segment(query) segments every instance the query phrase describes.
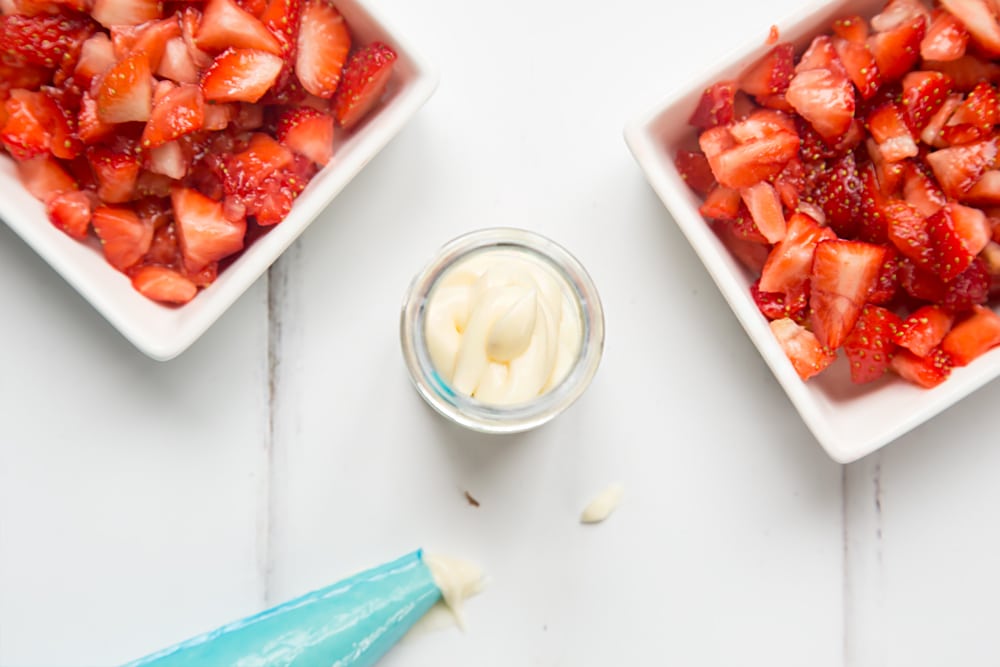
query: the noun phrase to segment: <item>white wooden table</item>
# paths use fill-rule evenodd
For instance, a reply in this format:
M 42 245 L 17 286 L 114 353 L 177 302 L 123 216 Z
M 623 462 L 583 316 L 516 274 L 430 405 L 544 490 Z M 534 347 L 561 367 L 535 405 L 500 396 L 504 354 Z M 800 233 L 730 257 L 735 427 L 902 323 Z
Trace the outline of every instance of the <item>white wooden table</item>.
M 991 665 L 999 656 L 1000 445 L 987 420 L 1000 399 L 995 383 L 879 453 L 846 468 L 829 461 L 809 434 L 629 155 L 620 133 L 625 122 L 740 41 L 764 37 L 771 22 L 800 5 L 795 1 L 690 3 L 530 1 L 384 0 L 382 10 L 441 71 L 440 89 L 409 126 L 342 194 L 289 252 L 189 352 L 165 364 L 141 356 L 9 230 L 0 228 L 0 310 L 5 314 L 0 366 L 0 664 L 4 667 L 115 664 L 423 546 L 477 560 L 492 576 L 492 587 L 468 605 L 469 632 L 443 631 L 410 638 L 384 661 L 388 665 L 906 665 Z M 450 427 L 428 409 L 408 384 L 397 343 L 398 306 L 410 278 L 440 244 L 461 232 L 492 225 L 520 225 L 551 235 L 585 263 L 603 295 L 609 333 L 602 367 L 587 395 L 555 422 L 529 435 L 493 440 Z M 584 528 L 576 519 L 585 502 L 613 480 L 625 484 L 625 503 L 606 524 Z

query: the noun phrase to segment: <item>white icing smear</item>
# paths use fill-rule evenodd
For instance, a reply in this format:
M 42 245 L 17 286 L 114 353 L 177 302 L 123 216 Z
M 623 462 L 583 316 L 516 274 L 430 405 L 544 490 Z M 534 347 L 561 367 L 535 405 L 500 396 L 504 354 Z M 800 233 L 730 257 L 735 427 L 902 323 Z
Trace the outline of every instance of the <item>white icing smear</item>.
M 490 404 L 503 405 L 527 401 L 550 390 L 568 374 L 580 353 L 583 328 L 580 309 L 566 280 L 551 267 L 527 252 L 509 249 L 483 250 L 459 261 L 442 275 L 429 297 L 426 313 L 425 332 L 429 354 L 437 371 L 453 390 Z
M 423 559 L 442 595 L 442 600 L 451 612 L 460 628 L 464 630 L 465 626 L 462 610 L 462 605 L 465 600 L 481 592 L 485 584 L 483 572 L 478 566 L 468 561 L 435 554 L 424 554 Z
M 582 523 L 598 523 L 603 521 L 610 516 L 619 505 L 622 499 L 624 488 L 619 484 L 613 484 L 603 491 L 588 504 L 583 511 L 580 519 Z

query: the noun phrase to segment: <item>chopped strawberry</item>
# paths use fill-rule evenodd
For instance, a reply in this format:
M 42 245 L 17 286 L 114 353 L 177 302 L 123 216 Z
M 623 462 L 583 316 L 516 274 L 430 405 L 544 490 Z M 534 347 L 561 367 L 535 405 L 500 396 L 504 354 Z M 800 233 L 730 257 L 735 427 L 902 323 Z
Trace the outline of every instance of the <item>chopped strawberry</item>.
M 700 214 L 707 218 L 719 220 L 735 220 L 739 214 L 742 202 L 739 190 L 716 184 L 708 193 L 699 209 Z
M 954 313 L 935 305 L 928 305 L 919 308 L 906 318 L 897 329 L 894 338 L 896 344 L 909 350 L 914 354 L 921 357 L 926 357 L 939 345 L 951 327 L 954 321 Z
M 970 54 L 951 61 L 925 61 L 922 65 L 922 69 L 938 71 L 947 75 L 953 80 L 955 89 L 961 91 L 969 91 L 982 80 L 997 82 L 1000 77 L 1000 65 L 992 62 L 983 60 Z
M 699 100 L 698 104 L 689 119 L 689 124 L 700 129 L 707 129 L 731 123 L 735 119 L 734 108 L 735 94 L 737 90 L 737 83 L 733 81 L 724 81 L 712 85 L 705 90 Z
M 807 290 L 800 293 L 793 299 L 789 299 L 784 293 L 776 292 L 764 292 L 759 289 L 759 282 L 754 282 L 750 288 L 751 294 L 760 311 L 769 321 L 784 318 L 789 318 L 799 324 L 805 324 L 807 319 L 808 299 L 808 294 Z
M 969 35 L 963 24 L 952 13 L 939 9 L 934 9 L 926 34 L 921 42 L 920 51 L 922 59 L 930 61 L 948 61 L 955 60 L 965 55 Z
M 224 130 L 235 117 L 237 113 L 237 109 L 235 105 L 231 103 L 213 103 L 204 105 L 203 129 L 207 131 L 217 131 Z
M 884 246 L 886 251 L 884 260 L 879 270 L 879 274 L 875 286 L 868 296 L 868 303 L 874 305 L 883 305 L 891 303 L 899 293 L 899 275 L 900 259 L 898 251 L 891 245 Z
M 98 117 L 96 100 L 85 91 L 81 99 L 78 120 L 78 132 L 80 140 L 86 145 L 90 145 L 100 142 L 113 134 L 115 126 L 104 122 Z
M 183 37 L 178 36 L 170 39 L 165 43 L 163 53 L 156 71 L 158 76 L 180 83 L 199 83 L 199 72 Z
M 987 82 L 980 82 L 967 96 L 965 100 L 954 112 L 941 131 L 941 135 L 944 141 L 952 145 L 967 143 L 988 138 L 993 130 L 994 126 L 1000 119 L 1000 100 L 995 89 Z
M 293 60 L 297 51 L 298 36 L 301 24 L 303 5 L 302 0 L 267 0 L 265 9 L 260 17 L 265 26 L 270 30 L 282 45 L 282 55 Z
M 332 116 L 307 107 L 285 110 L 279 117 L 276 134 L 278 141 L 295 152 L 308 158 L 318 165 L 326 165 L 333 155 L 334 120 Z
M 918 134 L 927 126 L 933 116 L 941 107 L 952 91 L 953 82 L 950 77 L 939 72 L 927 71 L 914 71 L 906 74 L 902 80 L 902 104 L 906 112 L 905 116 L 911 129 Z
M 349 30 L 339 11 L 327 0 L 305 0 L 302 12 L 296 53 L 295 74 L 307 92 L 322 98 L 331 98 L 338 88 L 352 44 Z M 390 66 L 396 55 L 389 49 L 384 53 L 370 45 L 358 52 L 381 53 L 366 69 L 365 78 L 374 77 L 380 79 L 386 77 L 382 72 L 382 63 Z M 361 81 L 354 81 L 353 86 L 358 87 L 363 85 Z
M 102 206 L 94 210 L 91 222 L 101 242 L 105 257 L 110 264 L 119 270 L 124 271 L 138 262 L 148 251 L 152 240 L 153 232 L 152 226 L 142 221 L 132 208 Z
M 67 190 L 49 198 L 46 207 L 48 217 L 54 226 L 73 238 L 81 239 L 86 238 L 92 216 L 94 204 L 94 197 L 92 193 L 78 190 Z
M 851 124 L 855 109 L 854 89 L 848 77 L 828 69 L 812 69 L 798 72 L 792 80 L 786 93 L 786 99 L 799 114 L 808 121 L 827 143 L 834 143 L 846 133 Z
M 700 145 L 707 158 L 718 183 L 736 189 L 748 187 L 773 176 L 781 172 L 787 162 L 795 158 L 799 147 L 799 139 L 795 132 L 762 127 L 760 138 L 752 138 L 738 145 L 729 130 L 724 127 L 717 127 L 704 132 L 700 137 Z
M 878 32 L 889 31 L 908 23 L 918 18 L 927 18 L 929 11 L 921 0 L 889 0 L 881 12 L 872 17 L 871 22 L 872 28 Z
M 877 92 L 882 82 L 882 78 L 872 54 L 867 44 L 863 42 L 856 42 L 838 38 L 833 41 L 834 47 L 840 60 L 843 64 L 848 76 L 864 100 L 871 99 Z
M 141 168 L 141 161 L 134 151 L 102 145 L 95 145 L 87 149 L 86 155 L 92 166 L 98 185 L 97 194 L 106 203 L 121 203 L 126 202 L 133 198 L 135 185 Z
M 681 150 L 676 153 L 674 163 L 679 175 L 692 190 L 704 197 L 715 185 L 715 180 L 707 159 L 703 153 L 694 151 Z
M 962 103 L 963 99 L 961 94 L 957 93 L 953 93 L 944 100 L 937 112 L 932 115 L 924 128 L 920 133 L 920 137 L 921 141 L 931 147 L 943 148 L 949 145 L 944 141 L 943 134 L 943 128 L 954 112 Z
M 24 65 L 45 67 L 49 69 L 66 68 L 71 71 L 75 66 L 83 44 L 95 31 L 95 25 L 90 19 L 78 14 L 69 14 L 60 12 L 55 14 L 42 14 L 34 16 L 26 16 L 19 14 L 0 16 L 0 52 L 18 58 Z
M 978 206 L 996 206 L 1000 205 L 1000 170 L 991 169 L 984 172 L 968 192 L 961 197 L 961 202 Z
M 4 104 L 6 118 L 0 130 L 0 142 L 16 160 L 25 160 L 49 152 L 52 142 L 51 130 L 42 106 L 42 93 L 18 89 L 14 89 Z
M 246 220 L 236 221 L 227 220 L 223 214 L 221 203 L 211 199 L 192 189 L 178 187 L 174 189 L 171 195 L 179 244 L 183 257 L 185 270 L 196 273 L 210 263 L 221 259 L 241 250 L 246 229 Z
M 894 197 L 902 184 L 905 171 L 905 162 L 889 162 L 873 138 L 869 137 L 865 143 L 865 147 L 875 171 L 879 192 L 883 197 L 888 198 Z
M 925 357 L 918 356 L 902 347 L 894 355 L 890 363 L 892 370 L 904 379 L 924 388 L 932 388 L 939 385 L 948 378 L 954 365 L 949 354 L 938 348 Z
M 145 121 L 149 119 L 152 107 L 152 94 L 153 80 L 147 56 L 143 52 L 128 57 L 114 65 L 102 78 L 95 97 L 98 118 L 102 123 L 114 124 L 132 121 Z
M 790 43 L 784 43 L 776 46 L 742 73 L 738 81 L 739 88 L 751 95 L 758 97 L 783 94 L 792 78 L 794 70 L 794 45 Z
M 161 18 L 163 10 L 163 0 L 94 0 L 91 16 L 105 27 L 138 25 L 146 22 Z
M 926 31 L 926 16 L 916 16 L 911 19 L 891 29 L 874 34 L 869 38 L 868 43 L 884 83 L 898 80 L 916 64 L 920 56 L 920 45 Z
M 132 273 L 132 284 L 134 288 L 145 296 L 155 301 L 176 304 L 183 304 L 188 302 L 198 293 L 198 287 L 190 280 L 179 272 L 163 266 L 151 265 L 145 265 Z
M 833 33 L 838 37 L 844 40 L 855 43 L 864 43 L 869 34 L 868 25 L 867 21 L 859 15 L 852 15 L 845 17 L 839 18 L 834 21 L 831 28 Z
M 46 202 L 53 196 L 63 192 L 77 189 L 78 185 L 71 175 L 66 172 L 59 162 L 48 155 L 43 155 L 16 163 L 18 172 L 21 181 L 30 194 L 42 202 Z
M 968 31 L 973 41 L 982 49 L 992 57 L 1000 56 L 1000 25 L 994 12 L 996 10 L 985 0 L 941 0 L 941 5 L 961 22 Z
M 786 224 L 780 199 L 777 192 L 771 184 L 766 182 L 761 182 L 741 190 L 741 197 L 751 215 L 757 228 L 769 243 L 777 243 L 785 236 Z
M 949 197 L 960 198 L 977 182 L 987 167 L 992 165 L 997 153 L 997 147 L 994 138 L 973 143 L 938 150 L 928 154 L 926 159 L 943 190 Z
M 795 66 L 795 73 L 813 69 L 825 69 L 837 74 L 847 75 L 838 57 L 830 36 L 821 34 L 814 38 Z
M 947 203 L 944 193 L 919 162 L 908 162 L 905 168 L 903 189 L 905 201 L 913 207 L 919 215 L 925 218 L 935 213 Z
M 168 91 L 162 98 L 156 100 L 140 140 L 141 145 L 147 149 L 154 148 L 202 128 L 204 124 L 205 106 L 201 88 L 193 84 L 182 84 Z
M 857 241 L 837 240 L 827 240 L 816 244 L 810 281 L 810 303 L 812 328 L 821 344 L 830 349 L 838 348 L 855 324 L 869 293 L 875 286 L 886 251 L 880 246 Z
M 210 53 L 218 53 L 230 48 L 259 50 L 276 55 L 281 55 L 282 49 L 278 40 L 258 18 L 243 9 L 233 0 L 209 0 L 204 6 L 202 19 L 195 37 L 195 42 L 200 49 Z
M 809 195 L 805 199 L 819 205 L 825 214 L 827 223 L 840 237 L 854 237 L 861 214 L 861 196 L 863 188 L 860 175 L 856 165 L 853 153 L 847 153 L 840 158 L 832 161 L 826 166 L 814 169 L 810 175 L 811 186 Z
M 750 271 L 758 274 L 764 265 L 768 255 L 768 246 L 763 243 L 750 241 L 740 237 L 734 230 L 732 225 L 727 222 L 714 221 L 710 225 L 720 241 L 739 262 Z
M 867 118 L 867 122 L 870 133 L 878 144 L 879 151 L 884 159 L 888 162 L 898 162 L 907 158 L 915 157 L 918 153 L 918 147 L 908 127 L 901 108 L 893 103 L 887 103 L 870 112 Z
M 850 362 L 851 381 L 860 384 L 874 381 L 882 377 L 889 366 L 896 347 L 894 339 L 901 321 L 897 315 L 887 309 L 866 303 L 851 333 L 846 337 L 843 345 L 845 353 Z
M 956 233 L 961 240 L 964 247 L 973 256 L 978 255 L 988 244 L 991 238 L 991 228 L 990 223 L 983 211 L 977 208 L 967 206 L 954 202 L 949 202 L 946 206 L 949 212 Z
M 390 80 L 393 66 L 397 58 L 396 53 L 388 46 L 380 42 L 375 42 L 363 47 L 351 55 L 344 68 L 342 81 L 332 101 L 332 110 L 338 124 L 346 129 L 353 127 L 378 103 Z
M 878 171 L 875 165 L 867 162 L 859 171 L 861 183 L 861 199 L 860 214 L 857 220 L 857 236 L 859 240 L 883 244 L 888 243 L 888 221 L 883 212 L 883 208 L 888 201 L 888 197 L 882 194 L 878 180 Z
M 882 212 L 887 221 L 888 236 L 893 245 L 906 257 L 912 260 L 920 267 L 930 267 L 934 260 L 934 253 L 928 232 L 926 219 L 912 206 L 904 201 L 894 200 L 882 207 Z
M 145 166 L 151 173 L 163 175 L 172 180 L 182 180 L 186 175 L 190 166 L 190 160 L 178 141 L 171 141 L 160 145 L 148 151 L 146 155 Z M 169 185 L 165 192 L 162 196 L 169 194 Z
M 981 257 L 976 257 L 965 270 L 951 281 L 944 284 L 944 291 L 943 296 L 935 301 L 954 310 L 963 310 L 987 302 L 991 281 L 991 277 L 984 261 Z
M 807 380 L 819 373 L 830 365 L 836 359 L 835 354 L 827 350 L 819 341 L 816 335 L 801 325 L 788 318 L 771 321 L 770 328 L 776 339 L 797 373 L 802 380 Z
M 206 101 L 225 102 L 257 102 L 274 83 L 283 67 L 281 57 L 259 50 L 230 48 L 220 54 L 202 76 L 201 85 Z
M 116 61 L 112 44 L 107 34 L 103 32 L 97 32 L 82 43 L 79 56 L 75 68 L 73 77 L 76 84 L 83 90 L 89 90 L 93 80 L 110 68 Z
M 294 201 L 304 189 L 317 169 L 309 159 L 299 156 L 294 156 L 292 163 L 286 167 L 275 171 L 260 183 L 250 197 L 244 199 L 248 216 L 252 215 L 259 226 L 268 226 L 281 222 L 290 212 Z
M 788 220 L 786 233 L 783 239 L 773 247 L 761 272 L 760 279 L 760 289 L 767 292 L 781 293 L 792 299 L 798 294 L 804 294 L 807 290 L 816 245 L 822 241 L 836 239 L 835 233 L 831 229 L 821 226 L 810 217 L 800 213 L 794 213 Z
M 964 366 L 994 347 L 1000 344 L 1000 317 L 990 309 L 983 306 L 975 306 L 970 316 L 954 325 L 944 338 L 940 347 L 949 355 L 956 366 Z

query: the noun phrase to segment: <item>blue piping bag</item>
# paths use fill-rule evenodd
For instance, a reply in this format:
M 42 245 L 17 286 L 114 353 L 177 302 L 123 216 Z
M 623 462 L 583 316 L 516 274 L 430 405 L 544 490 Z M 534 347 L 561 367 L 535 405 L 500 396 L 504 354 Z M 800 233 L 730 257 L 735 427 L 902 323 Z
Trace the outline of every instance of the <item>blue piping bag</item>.
M 384 564 L 249 617 L 239 620 L 127 664 L 122 667 L 367 667 L 376 663 L 442 596 L 419 550 L 393 562 Z

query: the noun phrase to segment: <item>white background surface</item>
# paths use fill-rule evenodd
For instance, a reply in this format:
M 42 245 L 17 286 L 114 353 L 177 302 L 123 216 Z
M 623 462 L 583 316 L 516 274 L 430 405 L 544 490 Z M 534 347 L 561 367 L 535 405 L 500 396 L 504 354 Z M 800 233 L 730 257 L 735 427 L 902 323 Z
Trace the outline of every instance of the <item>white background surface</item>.
M 995 383 L 877 454 L 844 468 L 831 462 L 808 433 L 629 155 L 620 132 L 626 122 L 739 42 L 765 38 L 770 23 L 799 5 L 794 1 L 692 3 L 526 1 L 486 4 L 444 0 L 382 0 L 381 13 L 440 69 L 441 85 L 432 100 L 275 266 L 189 352 L 164 365 L 142 357 L 6 228 L 0 229 L 0 309 L 6 314 L 0 366 L 0 666 L 113 665 L 423 546 L 476 560 L 492 575 L 492 586 L 467 606 L 468 632 L 442 631 L 410 638 L 383 662 L 387 665 L 851 665 L 994 665 L 1000 650 L 997 556 L 1000 449 L 986 422 L 1000 396 Z M 465 231 L 494 224 L 526 226 L 563 242 L 586 265 L 603 295 L 608 331 L 603 365 L 587 395 L 557 421 L 529 435 L 495 440 L 450 427 L 428 409 L 408 384 L 397 344 L 398 307 L 409 280 L 440 244 Z M 617 513 L 598 527 L 578 525 L 579 511 L 613 480 L 625 484 L 625 500 Z M 466 504 L 466 489 L 482 502 L 478 509 Z

